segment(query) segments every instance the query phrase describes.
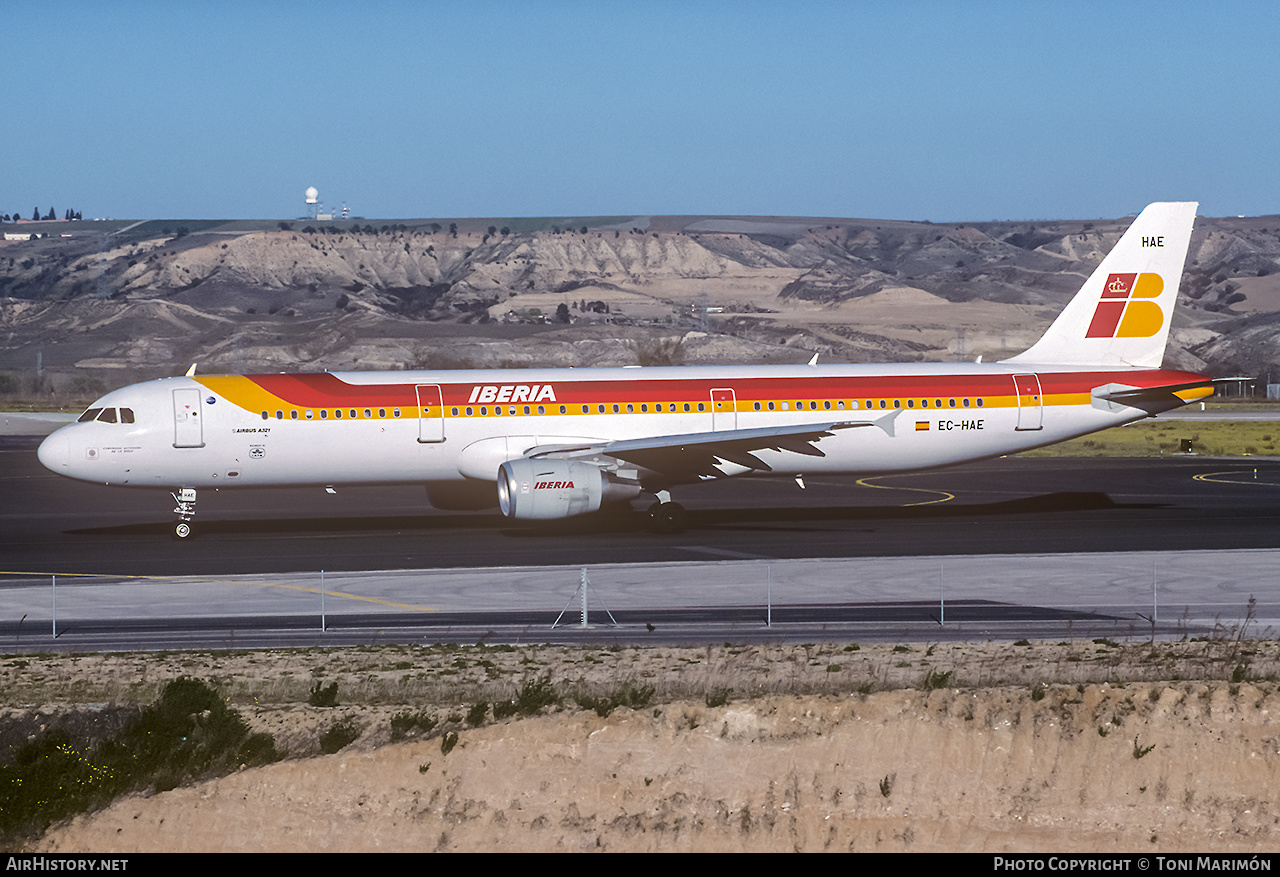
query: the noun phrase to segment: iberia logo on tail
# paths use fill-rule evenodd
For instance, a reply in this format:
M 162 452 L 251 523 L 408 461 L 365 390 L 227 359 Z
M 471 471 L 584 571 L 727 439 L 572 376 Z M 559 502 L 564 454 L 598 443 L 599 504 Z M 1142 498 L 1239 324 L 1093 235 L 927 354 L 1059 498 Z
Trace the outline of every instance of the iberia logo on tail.
M 1165 318 L 1157 303 L 1147 300 L 1159 297 L 1164 287 L 1162 278 L 1156 273 L 1130 274 L 1110 274 L 1104 286 L 1102 296 L 1086 334 L 1087 338 L 1152 337 L 1161 329 Z

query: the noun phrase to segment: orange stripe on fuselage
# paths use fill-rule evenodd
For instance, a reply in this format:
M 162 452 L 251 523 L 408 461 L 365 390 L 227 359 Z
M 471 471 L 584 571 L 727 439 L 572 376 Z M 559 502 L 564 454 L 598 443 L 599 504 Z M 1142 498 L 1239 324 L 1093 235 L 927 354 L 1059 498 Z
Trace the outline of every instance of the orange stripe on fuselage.
M 280 408 L 318 409 L 381 406 L 415 409 L 417 402 L 415 384 L 381 384 L 363 385 L 349 384 L 327 373 L 290 375 L 211 376 L 195 378 L 199 383 L 248 411 L 255 412 Z

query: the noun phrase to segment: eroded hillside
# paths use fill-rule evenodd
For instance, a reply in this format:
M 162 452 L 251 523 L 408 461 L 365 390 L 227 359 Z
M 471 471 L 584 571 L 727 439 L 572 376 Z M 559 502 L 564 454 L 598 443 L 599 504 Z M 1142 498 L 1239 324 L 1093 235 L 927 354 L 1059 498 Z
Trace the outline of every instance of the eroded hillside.
M 87 223 L 22 224 L 67 235 L 0 245 L 0 366 L 12 387 L 62 391 L 74 384 L 110 385 L 176 371 L 197 360 L 203 371 L 433 367 L 461 365 L 595 365 L 636 363 L 661 338 L 684 339 L 664 355 L 686 362 L 805 361 L 816 351 L 829 361 L 993 359 L 1028 347 L 1124 231 L 1130 221 L 948 224 L 865 220 L 678 217 L 645 217 L 614 225 L 538 228 L 518 232 L 475 219 L 455 229 L 427 221 L 384 223 L 204 223 L 197 230 L 155 222 L 109 231 Z M 1169 363 L 1223 373 L 1261 373 L 1280 362 L 1280 218 L 1199 219 L 1188 259 Z

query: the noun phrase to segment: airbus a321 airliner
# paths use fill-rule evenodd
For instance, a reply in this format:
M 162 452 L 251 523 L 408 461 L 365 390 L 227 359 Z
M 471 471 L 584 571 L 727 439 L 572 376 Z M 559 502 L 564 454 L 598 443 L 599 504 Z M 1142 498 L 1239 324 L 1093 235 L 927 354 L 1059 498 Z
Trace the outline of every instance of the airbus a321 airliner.
M 649 517 L 658 531 L 679 530 L 684 510 L 670 498 L 672 487 L 723 477 L 786 476 L 893 473 L 949 465 L 1023 451 L 1159 414 L 1213 394 L 1210 377 L 1161 367 L 1197 203 L 1154 203 L 1143 211 L 1038 342 L 1023 354 L 994 363 L 370 372 L 201 376 L 189 375 L 136 384 L 104 395 L 73 423 L 50 434 L 37 451 L 44 466 L 61 475 L 107 485 L 168 489 L 177 504 L 176 537 L 189 537 L 199 488 L 423 484 L 430 504 L 447 509 L 498 507 L 509 520 L 545 520 L 587 514 L 607 503 L 654 495 Z

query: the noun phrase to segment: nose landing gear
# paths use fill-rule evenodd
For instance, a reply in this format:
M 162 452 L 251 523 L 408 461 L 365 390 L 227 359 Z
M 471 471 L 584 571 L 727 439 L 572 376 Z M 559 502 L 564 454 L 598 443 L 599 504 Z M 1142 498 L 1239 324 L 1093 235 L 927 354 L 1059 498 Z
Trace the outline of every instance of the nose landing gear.
M 176 504 L 174 511 L 178 516 L 178 521 L 174 524 L 173 534 L 176 539 L 188 539 L 192 534 L 191 521 L 195 514 L 196 490 L 191 488 L 181 488 L 175 493 L 170 492 Z

